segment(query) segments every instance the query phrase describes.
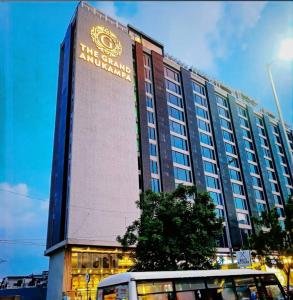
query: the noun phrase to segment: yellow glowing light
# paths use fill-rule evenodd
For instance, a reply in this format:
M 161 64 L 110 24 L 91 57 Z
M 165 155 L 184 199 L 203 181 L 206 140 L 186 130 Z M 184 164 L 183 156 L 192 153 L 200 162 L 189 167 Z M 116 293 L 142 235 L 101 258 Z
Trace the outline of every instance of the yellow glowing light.
M 293 60 L 293 38 L 290 38 L 283 40 L 281 44 L 279 53 L 279 57 L 284 60 Z

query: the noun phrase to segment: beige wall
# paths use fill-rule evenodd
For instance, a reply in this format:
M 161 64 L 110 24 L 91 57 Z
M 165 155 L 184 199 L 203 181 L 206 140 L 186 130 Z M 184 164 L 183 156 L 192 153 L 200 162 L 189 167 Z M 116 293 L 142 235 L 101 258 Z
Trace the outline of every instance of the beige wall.
M 117 245 L 116 236 L 125 232 L 126 227 L 139 215 L 135 203 L 139 196 L 136 142 L 135 103 L 133 84 L 131 42 L 127 33 L 90 12 L 85 8 L 79 7 L 77 22 L 75 70 L 74 109 L 73 121 L 70 189 L 68 213 L 68 231 L 67 238 L 70 243 L 90 245 Z M 78 57 L 81 52 L 80 42 L 100 52 L 90 37 L 90 29 L 95 25 L 101 25 L 108 28 L 117 35 L 123 47 L 121 56 L 113 59 L 131 67 L 131 83 Z

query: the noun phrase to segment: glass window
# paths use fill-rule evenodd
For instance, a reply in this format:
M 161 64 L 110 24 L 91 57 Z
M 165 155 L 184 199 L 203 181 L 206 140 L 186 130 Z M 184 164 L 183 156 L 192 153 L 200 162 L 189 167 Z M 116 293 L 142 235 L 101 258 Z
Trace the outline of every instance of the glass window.
M 244 140 L 244 144 L 245 148 L 252 150 L 253 150 L 253 146 L 252 142 L 248 141 L 249 140 Z
M 272 191 L 275 192 L 279 192 L 279 188 L 277 184 L 275 183 L 270 182 Z
M 225 131 L 227 130 L 222 130 L 223 137 L 224 139 L 229 141 L 234 142 L 234 140 L 233 135 L 229 132 Z
M 148 96 L 146 96 L 146 99 L 147 107 L 153 108 L 153 101 L 152 97 Z
M 179 85 L 172 82 L 166 79 L 165 78 L 166 88 L 169 90 L 178 94 L 181 94 L 181 87 Z
M 169 292 L 173 291 L 173 285 L 171 281 L 149 281 L 145 282 L 137 282 L 137 293 L 140 295 L 148 294 L 153 293 Z
M 246 151 L 247 159 L 251 161 L 256 162 L 256 158 L 255 154 L 248 151 Z
M 209 194 L 212 200 L 215 205 L 223 205 L 222 196 L 222 195 L 216 192 L 209 192 Z
M 221 107 L 218 107 L 218 109 L 219 115 L 223 116 L 229 119 L 229 114 L 228 110 Z
M 152 94 L 152 84 L 148 82 L 145 82 L 145 90 L 147 93 Z
M 149 151 L 151 156 L 156 156 L 157 154 L 157 149 L 155 144 L 149 143 Z
M 172 156 L 173 162 L 184 165 L 188 166 L 190 165 L 189 161 L 189 157 L 185 154 L 172 150 Z
M 237 218 L 239 223 L 242 224 L 248 225 L 250 224 L 248 215 L 246 214 L 237 212 Z
M 185 135 L 185 126 L 183 125 L 178 123 L 171 120 L 169 122 L 170 126 L 170 130 L 176 133 L 183 135 Z
M 224 145 L 225 143 L 225 148 L 226 152 L 234 154 L 236 154 L 236 150 L 235 146 L 225 142 Z
M 264 157 L 265 156 L 269 158 L 271 158 L 271 155 L 270 150 L 266 149 L 267 148 L 262 148 L 264 153 Z
M 197 119 L 198 128 L 199 128 L 205 131 L 210 132 L 210 127 L 209 123 L 206 122 L 200 119 Z
M 274 195 L 276 194 L 273 195 L 275 204 L 277 204 L 282 205 L 282 201 L 280 196 L 278 195 Z
M 196 94 L 193 94 L 193 96 L 195 103 L 199 103 L 197 104 L 207 107 L 207 103 L 206 99 Z
M 265 136 L 266 136 L 265 131 L 265 129 L 261 127 L 257 127 L 258 129 L 259 134 Z
M 207 158 L 214 159 L 215 159 L 214 155 L 214 151 L 211 149 L 207 148 L 203 146 L 201 146 L 202 157 L 203 156 Z
M 216 95 L 216 97 L 217 103 L 223 106 L 228 107 L 228 104 L 226 99 L 218 95 Z
M 275 209 L 278 216 L 279 217 L 284 217 L 285 215 L 284 216 L 284 212 L 283 208 L 277 207 Z
M 176 291 L 194 290 L 201 289 L 205 289 L 205 286 L 204 279 L 199 279 L 195 278 L 197 279 L 183 279 L 181 280 L 179 279 L 175 281 L 175 287 Z
M 237 106 L 238 113 L 240 116 L 247 117 L 247 113 L 245 109 L 239 106 Z
M 251 139 L 251 134 L 249 130 L 242 128 L 240 129 L 242 129 L 243 137 L 245 137 Z
M 226 120 L 227 119 L 220 118 L 220 122 L 222 127 L 232 130 L 232 126 L 230 121 Z
M 265 163 L 267 168 L 269 168 L 274 169 L 273 162 L 271 160 L 267 159 L 265 159 Z
M 257 203 L 257 210 L 260 217 L 262 214 L 262 213 L 267 211 L 266 205 L 263 203 Z
M 249 163 L 250 173 L 259 174 L 259 170 L 257 166 L 253 164 Z
M 208 120 L 209 119 L 208 114 L 208 112 L 204 109 L 196 106 L 196 115 Z
M 177 167 L 174 167 L 174 174 L 175 178 L 182 181 L 191 182 L 191 174 L 189 170 L 182 169 Z
M 234 196 L 234 201 L 236 209 L 248 210 L 247 209 L 246 200 L 241 198 L 235 197 Z
M 148 135 L 149 139 L 151 139 L 155 140 L 156 138 L 155 129 L 151 127 L 148 127 Z
M 170 106 L 168 106 L 169 115 L 172 117 L 177 119 L 181 121 L 184 121 L 184 116 L 183 112 L 177 109 Z
M 151 64 L 151 59 L 148 55 L 144 54 L 143 56 L 144 64 L 145 66 L 149 66 L 150 68 Z
M 144 68 L 145 78 L 146 78 L 150 80 L 152 79 L 151 76 L 151 70 L 148 68 Z
M 256 123 L 259 125 L 263 126 L 264 124 L 262 119 L 258 117 L 256 117 Z
M 153 192 L 160 192 L 160 184 L 159 179 L 153 178 L 151 178 L 151 188 Z
M 240 123 L 240 125 L 244 126 L 248 128 L 249 128 L 249 124 L 247 120 L 240 117 L 239 119 Z
M 262 299 L 258 296 L 258 292 L 256 284 L 253 277 L 238 277 L 240 278 L 235 278 L 235 282 L 237 295 L 239 300 L 253 299 L 255 300 Z
M 128 300 L 128 285 L 126 284 L 122 284 L 120 285 L 116 285 L 108 287 L 104 287 L 103 289 L 99 289 L 99 295 L 100 295 L 102 291 L 102 297 L 98 297 L 97 299 L 104 300 Z
M 237 298 L 233 288 L 232 280 L 229 278 L 213 278 L 209 279 L 208 277 L 207 282 L 208 288 L 206 298 L 203 299 L 212 299 L 231 300 L 236 300 Z
M 215 174 L 217 174 L 216 167 L 217 166 L 213 163 L 207 161 L 203 161 L 204 166 L 204 170 L 207 172 Z
M 227 156 L 228 165 L 231 166 L 238 168 L 239 168 L 239 164 L 238 159 L 235 159 L 235 158 L 228 155 Z
M 262 187 L 261 181 L 260 178 L 254 176 L 250 177 L 252 178 L 252 183 L 253 185 L 258 187 Z
M 219 184 L 218 179 L 210 176 L 205 176 L 206 183 L 207 187 L 213 188 L 215 189 L 219 189 Z
M 147 117 L 148 123 L 150 123 L 154 124 L 154 114 L 152 112 L 148 111 L 147 112 Z
M 187 141 L 181 138 L 171 135 L 171 144 L 172 146 L 183 150 L 187 150 Z
M 211 136 L 203 133 L 201 132 L 199 133 L 200 139 L 200 141 L 205 144 L 212 146 L 213 145 Z
M 219 219 L 224 219 L 224 213 L 223 209 L 217 208 L 215 210 L 216 217 Z
M 263 191 L 257 190 L 255 189 L 254 191 L 256 199 L 263 200 L 264 200 L 264 195 Z
M 205 95 L 205 90 L 204 86 L 201 85 L 193 81 L 192 80 L 192 85 L 193 91 L 194 91 L 200 94 Z
M 183 104 L 182 99 L 174 95 L 167 92 L 167 101 L 177 106 L 182 108 L 183 106 Z
M 165 67 L 165 76 L 170 78 L 178 82 L 180 81 L 179 78 L 179 74 L 177 72 Z
M 232 189 L 234 194 L 244 195 L 244 193 L 243 186 L 235 183 L 232 183 Z
M 241 177 L 240 172 L 233 169 L 229 169 L 230 177 L 232 179 L 240 181 L 241 179 Z
M 156 161 L 150 160 L 150 169 L 151 173 L 156 174 L 158 174 L 158 166 Z

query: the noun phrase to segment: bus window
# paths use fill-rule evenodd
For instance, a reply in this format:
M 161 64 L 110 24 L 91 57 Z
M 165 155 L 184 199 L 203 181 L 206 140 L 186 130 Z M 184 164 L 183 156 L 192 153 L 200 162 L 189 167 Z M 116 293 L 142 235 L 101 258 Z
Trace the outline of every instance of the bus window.
M 253 277 L 235 277 L 234 280 L 236 288 L 236 292 L 239 300 L 260 300 L 262 299 L 259 294 L 255 281 Z
M 173 300 L 174 297 L 172 291 L 173 293 L 173 286 L 171 281 L 149 281 L 145 282 L 141 282 L 137 283 L 137 287 L 138 299 L 141 300 Z
M 271 300 L 284 300 L 285 298 L 281 290 L 275 275 L 270 274 L 268 275 L 261 276 L 261 278 L 262 284 L 265 290 L 266 295 L 266 299 Z
M 203 279 L 182 279 L 180 280 L 176 280 L 175 282 L 176 296 L 177 300 L 197 300 L 204 299 L 205 289 L 205 283 Z
M 120 285 L 119 285 L 108 287 L 103 288 L 98 290 L 98 300 L 128 300 L 128 285 L 126 284 L 122 284 Z
M 237 300 L 236 295 L 234 290 L 233 287 L 232 279 L 230 278 L 209 278 L 211 279 L 207 279 L 207 284 L 208 288 L 205 299 L 208 300 Z

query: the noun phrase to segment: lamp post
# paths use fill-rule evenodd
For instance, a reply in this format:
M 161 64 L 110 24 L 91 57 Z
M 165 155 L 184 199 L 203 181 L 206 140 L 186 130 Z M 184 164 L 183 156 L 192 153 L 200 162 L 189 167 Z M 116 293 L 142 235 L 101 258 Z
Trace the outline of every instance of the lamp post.
M 291 147 L 289 141 L 285 124 L 282 113 L 278 96 L 276 90 L 272 74 L 272 64 L 276 61 L 272 61 L 271 63 L 267 65 L 268 72 L 271 85 L 273 92 L 275 102 L 277 107 L 280 123 L 285 134 L 285 141 L 287 144 L 289 151 L 289 155 L 292 163 L 293 165 L 293 157 L 291 151 Z M 293 60 L 293 39 L 287 39 L 282 42 L 280 49 L 279 58 L 283 60 Z

